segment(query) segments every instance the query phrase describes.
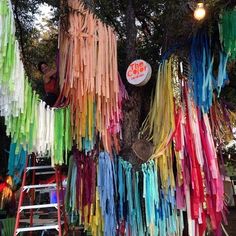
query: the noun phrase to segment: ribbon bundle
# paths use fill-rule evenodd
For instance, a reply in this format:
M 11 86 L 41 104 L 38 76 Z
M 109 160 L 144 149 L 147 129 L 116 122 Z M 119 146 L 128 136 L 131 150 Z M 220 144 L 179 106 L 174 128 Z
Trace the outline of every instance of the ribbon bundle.
M 60 30 L 60 76 L 62 91 L 58 101 L 58 106 L 69 105 L 68 108 L 58 109 L 45 107 L 45 104 L 32 89 L 25 75 L 15 35 L 15 29 L 10 0 L 1 0 L 0 7 L 0 114 L 5 116 L 7 131 L 15 145 L 11 150 L 10 171 L 14 169 L 12 157 L 23 149 L 42 153 L 49 152 L 53 158 L 51 163 L 62 164 L 64 153 L 71 149 L 73 139 L 75 140 L 79 150 L 83 150 L 87 155 L 75 151 L 70 161 L 67 195 L 67 210 L 71 216 L 71 222 L 78 222 L 92 231 L 94 235 L 146 235 L 182 235 L 183 227 L 183 212 L 186 208 L 189 235 L 204 235 L 207 225 L 208 218 L 215 233 L 220 235 L 222 220 L 224 216 L 223 183 L 217 156 L 217 148 L 232 137 L 232 129 L 229 124 L 235 116 L 218 102 L 214 101 L 214 89 L 219 93 L 227 78 L 226 67 L 229 52 L 233 57 L 235 50 L 231 38 L 227 40 L 226 26 L 227 18 L 223 18 L 222 31 L 224 45 L 227 55 L 220 51 L 217 79 L 213 75 L 214 58 L 207 35 L 200 33 L 193 39 L 190 56 L 192 75 L 187 79 L 180 69 L 180 61 L 177 56 L 172 56 L 161 64 L 159 68 L 155 94 L 150 111 L 142 127 L 142 134 L 155 145 L 152 161 L 142 165 L 140 171 L 134 171 L 131 164 L 116 157 L 110 158 L 113 143 L 119 151 L 118 138 L 121 130 L 120 123 L 122 118 L 121 109 L 122 99 L 127 95 L 118 77 L 115 35 L 110 27 L 105 26 L 79 2 L 70 0 L 68 2 L 70 11 L 68 17 L 69 27 L 68 32 Z M 106 151 L 99 154 L 98 161 L 89 152 L 94 148 L 97 137 L 101 140 Z M 229 123 L 224 123 L 222 117 Z M 210 115 L 206 114 L 210 109 Z
M 232 10 L 228 10 L 223 12 L 220 19 L 219 25 L 220 37 L 222 45 L 224 49 L 227 54 L 230 54 L 230 59 L 235 59 L 236 57 L 236 39 L 235 41 L 236 35 L 236 28 L 235 24 L 236 18 L 236 10 L 234 9 Z
M 155 94 L 151 108 L 149 113 L 142 127 L 141 134 L 147 134 L 146 139 L 152 140 L 155 148 L 154 151 L 153 158 L 157 158 L 160 166 L 160 174 L 162 182 L 164 188 L 168 189 L 169 181 L 174 188 L 174 183 L 172 163 L 171 156 L 171 145 L 169 145 L 173 136 L 175 129 L 175 121 L 174 114 L 175 116 L 174 103 L 174 96 L 172 88 L 172 63 L 174 63 L 174 57 L 170 57 L 169 61 L 165 61 L 159 68 L 157 77 L 156 90 Z
M 15 185 L 19 184 L 21 180 L 21 176 L 25 167 L 26 159 L 26 152 L 21 146 L 19 153 L 17 154 L 15 154 L 16 144 L 12 143 L 11 143 L 10 147 L 10 151 L 8 163 L 8 171 L 9 169 L 8 175 L 13 177 L 13 181 L 14 185 Z
M 160 174 L 161 186 L 163 190 L 163 196 L 165 200 L 170 196 L 174 197 L 176 190 L 176 209 L 181 210 L 187 209 L 188 227 L 189 235 L 204 235 L 207 225 L 207 219 L 210 219 L 212 229 L 218 235 L 221 231 L 221 223 L 224 216 L 224 195 L 223 182 L 218 163 L 216 144 L 220 149 L 220 145 L 228 141 L 232 138 L 232 127 L 229 125 L 233 118 L 233 114 L 224 107 L 215 101 L 210 111 L 209 117 L 204 111 L 210 108 L 212 98 L 205 104 L 206 100 L 197 101 L 195 98 L 196 93 L 200 98 L 198 91 L 205 82 L 201 84 L 198 79 L 188 82 L 184 72 L 180 66 L 182 62 L 175 56 L 171 56 L 169 60 L 165 60 L 162 64 L 159 69 L 155 96 L 149 113 L 142 127 L 141 134 L 148 134 L 146 138 L 153 141 L 155 149 L 153 156 Z M 192 78 L 200 78 L 196 73 L 200 71 L 192 69 Z M 224 82 L 225 72 L 220 74 L 219 79 Z M 213 96 L 213 89 L 209 89 L 212 85 L 212 80 L 207 89 Z M 175 175 L 173 169 L 178 170 Z M 166 101 L 162 102 L 165 96 Z M 195 63 L 192 67 L 198 65 Z
M 16 156 L 22 148 L 28 152 L 36 152 L 44 154 L 48 152 L 52 158 L 52 164 L 63 164 L 63 152 L 71 149 L 72 141 L 70 123 L 70 109 L 51 109 L 45 105 L 45 103 L 39 99 L 38 95 L 33 91 L 29 82 L 25 75 L 22 61 L 20 59 L 20 55 L 18 43 L 15 37 L 15 27 L 11 3 L 9 0 L 4 0 L 0 2 L 0 87 L 0 115 L 5 117 L 5 123 L 7 127 L 7 135 L 10 135 L 12 139 L 12 143 L 16 143 L 15 152 Z M 54 154 L 56 155 L 55 160 L 54 159 Z M 63 134 L 62 136 L 59 132 Z
M 70 220 L 72 224 L 78 222 L 85 225 L 85 229 L 94 222 L 93 217 L 94 208 L 96 207 L 96 176 L 97 172 L 96 161 L 93 156 L 86 156 L 82 153 L 75 150 L 72 157 L 70 159 L 68 175 L 68 179 L 66 195 L 66 209 L 70 216 Z
M 190 59 L 192 71 L 192 78 L 188 78 L 193 80 L 193 84 L 194 88 L 193 87 L 194 98 L 197 105 L 207 113 L 212 105 L 213 95 L 214 88 L 220 93 L 221 89 L 225 84 L 228 78 L 226 71 L 226 66 L 228 59 L 228 55 L 219 50 L 219 59 L 218 74 L 216 78 L 215 77 L 213 71 L 214 57 L 213 53 L 212 46 L 207 33 L 201 31 L 196 34 L 193 38 L 191 48 Z
M 70 116 L 70 108 L 65 108 L 63 109 L 58 109 L 54 111 L 54 128 L 53 126 L 49 126 L 49 131 L 53 130 L 54 132 L 54 137 L 53 149 L 54 149 L 53 153 L 54 159 L 56 164 L 62 165 L 64 162 L 63 156 L 65 151 L 65 157 L 67 158 L 68 151 L 70 151 L 72 146 L 72 142 Z M 52 120 L 53 119 L 49 120 L 52 121 Z M 65 161 L 66 163 L 66 158 Z
M 182 210 L 177 210 L 174 192 L 169 188 L 167 193 L 161 190 L 159 183 L 159 175 L 154 161 L 143 164 L 140 171 L 134 171 L 131 164 L 115 156 L 114 162 L 106 152 L 100 153 L 98 159 L 98 171 L 96 174 L 96 164 L 93 158 L 86 156 L 76 151 L 70 163 L 67 192 L 67 209 L 72 215 L 71 221 L 75 222 L 76 217 L 79 217 L 79 223 L 85 225 L 86 230 L 92 230 L 93 235 L 125 235 L 169 235 L 182 235 L 183 229 L 183 219 Z M 96 187 L 98 193 L 95 198 Z M 96 180 L 97 178 L 97 187 L 95 186 Z
M 103 152 L 99 154 L 98 171 L 97 183 L 100 200 L 100 203 L 101 211 L 104 221 L 104 235 L 108 235 L 115 236 L 116 234 L 116 225 L 117 227 L 116 218 L 115 196 L 114 177 L 114 169 L 112 160 L 110 158 L 109 154 L 105 152 Z
M 116 235 L 116 229 L 117 225 L 116 220 L 116 215 L 115 196 L 116 192 L 114 184 L 114 165 L 108 154 L 103 152 L 98 156 L 98 166 L 96 161 L 95 156 L 85 155 L 82 153 L 75 150 L 70 160 L 66 198 L 66 208 L 70 215 L 70 219 L 71 223 L 76 223 L 83 224 L 86 229 L 92 231 L 94 235 L 102 235 L 103 233 L 106 235 Z
M 64 162 L 63 157 L 72 146 L 72 140 L 75 140 L 78 147 L 81 150 L 89 151 L 93 149 L 97 140 L 101 140 L 105 149 L 111 153 L 113 144 L 118 151 L 119 149 L 119 135 L 121 131 L 120 123 L 122 118 L 122 99 L 127 96 L 123 85 L 119 78 L 117 66 L 116 37 L 112 29 L 106 26 L 92 14 L 80 3 L 76 1 L 69 1 L 70 10 L 69 19 L 70 26 L 69 35 L 62 30 L 60 32 L 60 77 L 63 82 L 63 88 L 58 103 L 65 102 L 64 105 L 70 105 L 69 108 L 58 109 L 46 107 L 44 102 L 40 100 L 37 94 L 32 89 L 26 76 L 20 56 L 19 48 L 15 35 L 15 27 L 11 4 L 9 0 L 5 0 L 0 2 L 0 23 L 1 21 L 0 34 L 1 38 L 0 45 L 0 52 L 1 56 L 0 63 L 0 115 L 4 115 L 7 127 L 7 134 L 11 136 L 16 144 L 16 155 L 21 146 L 29 152 L 48 153 L 52 156 L 52 164 L 61 164 Z
M 216 142 L 218 142 L 216 144 L 221 147 L 229 142 L 234 139 L 233 132 L 233 127 L 235 127 L 236 123 L 235 124 L 236 120 L 235 113 L 231 111 L 228 109 L 226 104 L 225 104 L 221 101 L 215 101 L 212 106 L 210 110 L 210 119 L 213 136 L 213 137 L 217 138 Z
M 18 116 L 22 111 L 24 107 L 24 90 L 26 81 L 22 62 L 20 59 L 19 46 L 16 40 L 15 35 L 15 27 L 13 14 L 12 9 L 11 2 L 7 0 L 0 1 L 0 66 L 0 115 L 5 116 L 13 114 Z
M 221 228 L 221 222 L 224 208 L 223 204 L 224 200 L 224 196 L 223 183 L 218 164 L 216 150 L 212 134 L 208 115 L 200 112 L 200 111 L 195 105 L 193 101 L 186 85 L 183 92 L 184 94 L 186 106 L 184 111 L 182 108 L 182 118 L 180 124 L 181 124 L 176 131 L 175 141 L 176 143 L 176 152 L 180 157 L 181 162 L 183 183 L 177 185 L 178 191 L 177 199 L 182 199 L 180 207 L 183 208 L 187 207 L 188 219 L 188 224 L 189 234 L 193 235 L 196 233 L 203 235 L 207 226 L 206 222 L 207 218 L 210 218 L 212 227 L 215 232 L 219 232 Z
M 63 160 L 64 153 L 71 149 L 72 143 L 71 131 L 70 124 L 70 108 L 60 109 L 51 109 L 48 107 L 46 107 L 44 102 L 38 100 L 38 97 L 29 85 L 25 90 L 25 103 L 23 112 L 20 113 L 19 116 L 13 116 L 13 115 L 5 117 L 5 123 L 7 127 L 7 134 L 11 136 L 13 142 L 17 144 L 15 152 L 17 155 L 22 145 L 25 151 L 26 150 L 29 152 L 36 152 L 42 154 L 48 153 L 52 158 L 52 165 L 56 164 L 60 164 L 64 163 L 64 158 Z
M 117 63 L 117 53 L 116 36 L 111 27 L 107 27 L 88 10 L 86 10 L 83 4 L 79 1 L 73 1 L 69 0 L 68 5 L 70 10 L 68 17 L 69 29 L 64 30 L 61 26 L 60 37 L 60 79 L 62 88 L 62 92 L 57 105 L 70 103 L 72 114 L 72 132 L 78 146 L 79 150 L 89 151 L 93 149 L 96 141 L 96 136 L 99 135 L 99 139 L 103 141 L 104 148 L 111 153 L 112 142 L 117 143 L 117 135 L 121 130 L 120 124 L 121 118 L 121 106 L 122 92 L 119 88 L 119 83 Z

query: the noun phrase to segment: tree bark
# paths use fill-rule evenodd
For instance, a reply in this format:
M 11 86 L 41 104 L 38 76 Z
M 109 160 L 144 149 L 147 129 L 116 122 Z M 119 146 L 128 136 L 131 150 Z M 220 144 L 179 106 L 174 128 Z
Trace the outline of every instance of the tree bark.
M 14 1 L 14 6 L 13 10 L 16 22 L 18 24 L 19 32 L 20 48 L 21 48 L 22 60 L 24 61 L 26 53 L 25 55 L 25 53 L 24 44 L 25 46 L 23 36 L 23 31 L 19 17 L 18 12 L 18 1 Z
M 94 11 L 95 6 L 94 1 L 95 0 L 83 0 L 83 1 L 85 5 L 86 6 L 92 11 Z
M 127 39 L 126 46 L 126 64 L 129 65 L 136 57 L 136 45 L 137 29 L 135 23 L 135 12 L 134 7 L 133 0 L 128 0 L 127 4 L 126 13 L 126 35 Z
M 132 150 L 132 145 L 135 141 L 137 139 L 140 125 L 141 104 L 142 100 L 141 93 L 141 89 L 131 85 L 127 83 L 126 78 L 125 81 L 126 88 L 129 94 L 129 100 L 125 101 L 123 112 L 124 113 L 123 128 L 123 136 L 122 149 L 121 154 L 123 158 L 131 162 L 135 166 L 139 164 L 139 161 L 136 156 Z M 126 66 L 128 66 L 132 61 L 136 59 L 137 55 L 136 54 L 136 46 L 137 28 L 135 24 L 135 7 L 132 0 L 128 0 L 127 4 L 126 13 L 126 54 Z

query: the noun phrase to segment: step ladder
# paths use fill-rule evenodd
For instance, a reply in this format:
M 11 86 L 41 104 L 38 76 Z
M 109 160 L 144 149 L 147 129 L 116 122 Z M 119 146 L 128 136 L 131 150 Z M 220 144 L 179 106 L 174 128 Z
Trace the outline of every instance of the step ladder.
M 50 166 L 37 166 L 35 162 L 39 159 L 33 154 L 28 156 L 26 161 L 26 165 L 23 176 L 17 213 L 16 218 L 16 222 L 15 226 L 14 235 L 15 236 L 21 233 L 28 232 L 27 235 L 32 235 L 32 232 L 36 231 L 55 230 L 57 231 L 59 236 L 67 235 L 68 227 L 65 213 L 63 188 L 61 175 L 61 171 L 59 166 L 54 167 Z M 33 217 L 37 210 L 42 209 L 48 209 L 53 207 L 57 212 L 57 222 L 53 222 L 52 224 L 42 224 L 35 226 L 34 223 L 34 217 Z M 57 203 L 35 204 L 35 193 L 44 189 L 45 190 L 56 189 Z M 48 175 L 55 176 L 55 183 L 43 184 L 35 184 L 36 175 L 38 178 L 42 175 Z M 26 210 L 30 210 L 30 227 L 20 227 L 21 221 L 21 213 Z M 23 206 L 23 201 L 27 193 L 30 199 L 30 205 L 26 206 Z M 31 185 L 26 185 L 27 174 L 32 172 L 32 178 Z M 62 223 L 64 227 L 64 233 L 63 235 Z M 31 162 L 31 166 L 27 165 Z

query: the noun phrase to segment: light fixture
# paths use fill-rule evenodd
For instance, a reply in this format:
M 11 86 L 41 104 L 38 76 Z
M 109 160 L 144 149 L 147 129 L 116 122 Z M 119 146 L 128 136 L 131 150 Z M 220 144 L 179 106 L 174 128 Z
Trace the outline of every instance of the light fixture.
M 194 18 L 199 21 L 203 19 L 205 17 L 206 13 L 206 11 L 204 7 L 204 3 L 203 2 L 199 2 L 198 4 L 197 2 L 197 6 L 194 12 Z

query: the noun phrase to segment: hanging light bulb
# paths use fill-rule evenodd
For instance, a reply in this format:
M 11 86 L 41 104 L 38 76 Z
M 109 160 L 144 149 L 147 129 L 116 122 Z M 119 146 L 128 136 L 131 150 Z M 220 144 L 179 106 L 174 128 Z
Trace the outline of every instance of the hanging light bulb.
M 197 6 L 194 12 L 194 18 L 199 21 L 203 19 L 205 17 L 206 13 L 206 11 L 204 7 L 204 3 L 200 2 L 196 4 L 198 5 Z

